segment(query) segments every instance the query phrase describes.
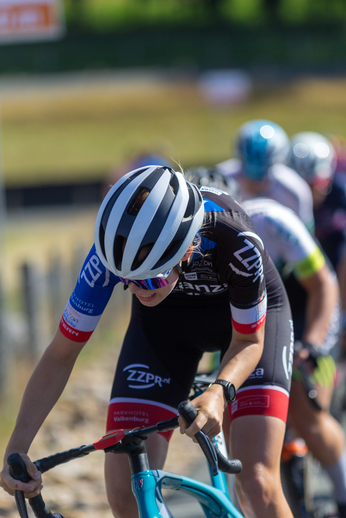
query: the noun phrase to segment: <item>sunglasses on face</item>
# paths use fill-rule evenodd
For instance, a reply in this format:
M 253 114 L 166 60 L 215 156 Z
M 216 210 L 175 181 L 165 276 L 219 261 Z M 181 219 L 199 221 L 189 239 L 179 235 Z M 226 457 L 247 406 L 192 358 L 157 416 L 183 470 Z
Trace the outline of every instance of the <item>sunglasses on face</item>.
M 124 289 L 128 289 L 127 288 L 130 282 L 134 283 L 136 285 L 145 290 L 152 290 L 159 289 L 168 285 L 171 282 L 167 279 L 169 275 L 173 269 L 173 267 L 159 277 L 142 280 L 138 280 L 126 279 L 119 277 L 120 281 L 124 284 Z M 175 268 L 181 273 L 181 268 L 178 264 Z

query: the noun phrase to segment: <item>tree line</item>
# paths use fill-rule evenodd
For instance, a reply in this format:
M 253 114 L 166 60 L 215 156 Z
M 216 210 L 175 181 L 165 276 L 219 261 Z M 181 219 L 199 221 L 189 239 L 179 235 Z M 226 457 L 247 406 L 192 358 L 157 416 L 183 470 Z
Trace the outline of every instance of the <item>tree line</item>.
M 81 28 L 98 30 L 130 28 L 136 26 L 165 24 L 178 26 L 187 24 L 198 25 L 230 24 L 243 25 L 286 25 L 291 26 L 335 24 L 345 26 L 346 18 L 346 2 L 342 0 L 164 0 L 119 0 L 115 2 L 110 2 L 106 0 L 65 0 L 65 8 L 68 28 L 75 29 Z

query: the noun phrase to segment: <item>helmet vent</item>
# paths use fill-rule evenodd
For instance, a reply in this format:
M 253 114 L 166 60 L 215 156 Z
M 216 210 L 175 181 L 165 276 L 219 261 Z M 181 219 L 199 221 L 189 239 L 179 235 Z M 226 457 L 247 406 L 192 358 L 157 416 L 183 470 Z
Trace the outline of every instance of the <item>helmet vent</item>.
M 132 267 L 133 270 L 140 267 L 143 262 L 149 254 L 154 245 L 153 243 L 142 246 L 138 251 L 133 262 Z
M 189 198 L 188 202 L 184 215 L 184 219 L 191 217 L 194 213 L 194 211 L 196 203 L 195 194 L 190 185 L 186 185 L 188 186 L 188 190 Z
M 117 269 L 121 270 L 122 261 L 123 255 L 124 245 L 126 241 L 126 240 L 123 236 L 119 235 L 117 235 L 114 240 L 113 247 L 113 252 L 114 262 Z
M 139 193 L 136 193 L 136 197 L 131 199 L 128 205 L 128 207 L 126 211 L 128 215 L 133 216 L 137 216 L 144 203 L 150 192 L 147 188 L 144 188 L 139 191 Z
M 158 262 L 155 264 L 154 269 L 158 268 L 165 263 L 178 252 L 183 242 L 183 238 L 178 240 L 174 239 L 160 258 Z
M 123 183 L 115 192 L 111 197 L 108 202 L 105 208 L 100 222 L 99 233 L 99 240 L 101 249 L 104 256 L 106 256 L 105 249 L 105 234 L 108 221 L 114 205 L 116 202 L 119 196 L 131 180 L 129 179 Z
M 174 195 L 176 195 L 179 189 L 179 184 L 178 180 L 175 175 L 174 177 L 173 174 L 170 181 L 171 190 L 173 191 Z

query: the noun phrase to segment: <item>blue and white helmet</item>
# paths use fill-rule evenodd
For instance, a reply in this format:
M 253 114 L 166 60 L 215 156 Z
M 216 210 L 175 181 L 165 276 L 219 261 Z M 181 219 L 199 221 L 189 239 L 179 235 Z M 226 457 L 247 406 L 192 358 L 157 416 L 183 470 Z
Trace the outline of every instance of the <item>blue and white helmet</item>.
M 168 167 L 153 165 L 134 170 L 123 176 L 107 194 L 98 212 L 95 227 L 95 242 L 96 250 L 102 262 L 110 271 L 123 278 L 136 280 L 166 276 L 168 270 L 177 265 L 193 241 L 203 222 L 204 211 L 203 200 L 198 188 L 186 180 L 182 174 Z
M 289 165 L 296 171 L 311 185 L 317 181 L 322 182 L 329 183 L 334 174 L 336 166 L 336 154 L 333 146 L 331 142 L 321 134 L 314 132 L 301 132 L 294 135 L 291 139 L 291 149 Z
M 290 141 L 285 131 L 277 124 L 267 120 L 259 120 L 250 121 L 242 125 L 238 131 L 235 141 L 235 147 L 236 153 L 242 164 L 242 170 L 244 175 L 253 180 L 262 180 L 266 175 L 269 167 L 276 163 L 285 163 L 290 150 Z

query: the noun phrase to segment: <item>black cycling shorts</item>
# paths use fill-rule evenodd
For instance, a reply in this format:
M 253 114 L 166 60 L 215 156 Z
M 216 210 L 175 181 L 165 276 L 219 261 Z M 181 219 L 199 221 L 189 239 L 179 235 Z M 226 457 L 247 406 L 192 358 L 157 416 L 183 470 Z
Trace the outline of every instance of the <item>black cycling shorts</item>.
M 222 356 L 230 345 L 232 334 L 231 313 L 228 300 L 213 301 L 197 300 L 183 302 L 168 298 L 156 307 L 149 308 L 140 304 L 137 299 L 133 297 L 131 320 L 121 350 L 116 370 L 109 408 L 107 426 L 108 431 L 120 428 L 129 429 L 142 426 L 148 426 L 177 414 L 177 407 L 180 402 L 187 399 L 201 358 L 204 352 L 221 351 Z M 284 292 L 280 304 L 268 309 L 265 327 L 264 352 L 256 368 L 242 386 L 238 389 L 236 401 L 229 406 L 230 419 L 246 415 L 269 415 L 278 417 L 285 422 L 287 413 L 292 367 L 294 334 L 290 308 Z M 169 438 L 171 433 L 162 434 Z

